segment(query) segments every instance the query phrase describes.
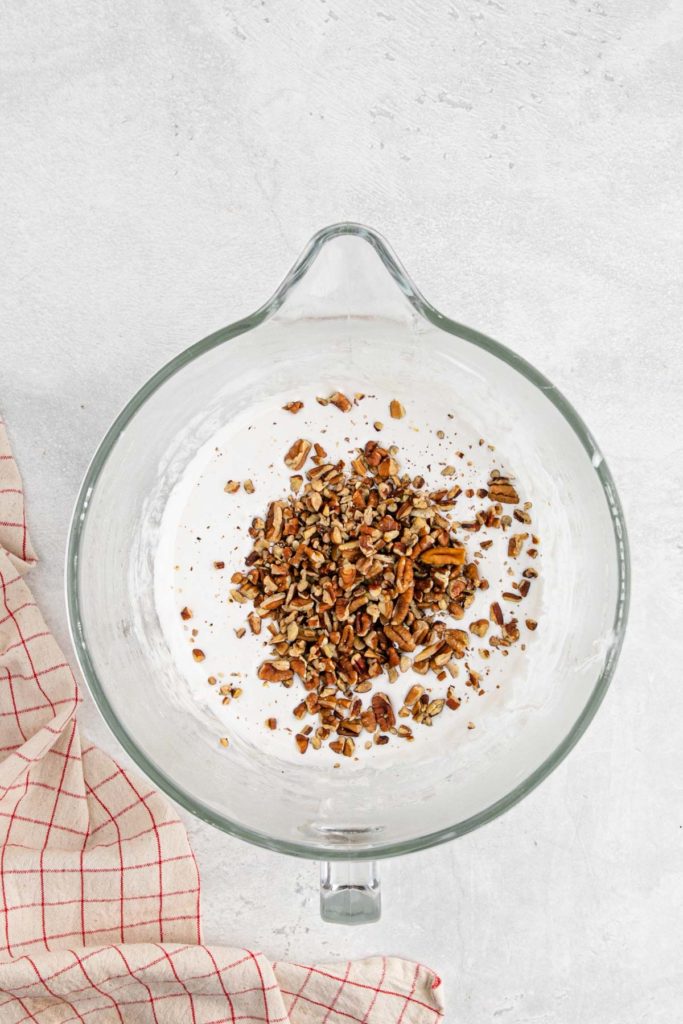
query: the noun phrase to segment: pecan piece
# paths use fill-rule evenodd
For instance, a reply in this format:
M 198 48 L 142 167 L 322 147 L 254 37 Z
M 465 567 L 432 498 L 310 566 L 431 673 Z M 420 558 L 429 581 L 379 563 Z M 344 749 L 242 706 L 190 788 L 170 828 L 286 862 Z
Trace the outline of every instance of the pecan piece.
M 399 625 L 395 626 L 391 625 L 385 625 L 384 630 L 385 636 L 402 651 L 411 652 L 415 650 L 416 645 L 415 641 L 405 626 Z
M 258 677 L 262 680 L 268 682 L 285 682 L 292 679 L 293 675 L 292 670 L 278 668 L 275 663 L 266 661 L 261 664 L 258 670 Z
M 362 712 L 360 717 L 362 725 L 368 732 L 373 733 L 377 727 L 377 722 L 374 710 L 370 708 Z
M 529 535 L 525 533 L 523 534 L 515 534 L 510 537 L 508 543 L 508 556 L 516 558 L 522 551 L 524 542 Z
M 493 602 L 490 607 L 490 619 L 500 626 L 504 623 L 504 617 L 500 606 L 498 602 Z
M 489 621 L 486 619 L 479 619 L 472 622 L 469 627 L 471 632 L 480 637 L 486 636 L 489 626 Z
M 501 477 L 489 480 L 488 489 L 489 497 L 492 502 L 504 504 L 519 504 L 519 495 L 514 487 L 507 478 Z
M 414 667 L 427 660 L 427 661 L 441 650 L 444 642 L 441 639 L 436 642 L 429 645 L 422 649 L 415 658 L 413 663 Z
M 339 573 L 339 577 L 341 584 L 344 589 L 350 589 L 353 585 L 356 579 L 357 571 L 355 566 L 350 563 L 346 562 L 342 564 Z
M 419 559 L 423 564 L 440 566 L 445 565 L 461 565 L 465 563 L 466 557 L 466 553 L 465 548 L 459 547 L 433 547 L 424 551 L 420 554 Z
M 280 501 L 275 501 L 270 504 L 267 515 L 265 527 L 265 536 L 267 541 L 276 541 L 280 539 L 282 533 L 283 517 L 283 503 Z
M 352 403 L 346 395 L 338 391 L 332 394 L 329 398 L 328 401 L 341 411 L 345 413 L 351 410 L 352 406 Z
M 411 558 L 404 556 L 400 556 L 398 560 L 396 572 L 396 589 L 400 595 L 412 588 L 414 576 L 414 565 Z
M 373 695 L 371 703 L 376 720 L 381 732 L 387 732 L 396 725 L 396 721 L 390 700 L 386 694 L 378 692 Z
M 411 687 L 406 695 L 404 702 L 407 707 L 412 707 L 424 692 L 424 688 L 417 684 L 416 684 Z
M 410 605 L 413 598 L 414 589 L 411 585 L 411 588 L 399 594 L 399 596 L 394 605 L 393 612 L 391 616 L 391 625 L 398 625 L 402 623 L 406 617 L 410 608 Z
M 295 471 L 295 472 L 303 468 L 312 446 L 311 442 L 305 439 L 298 439 L 292 445 L 286 454 L 284 460 L 287 467 Z

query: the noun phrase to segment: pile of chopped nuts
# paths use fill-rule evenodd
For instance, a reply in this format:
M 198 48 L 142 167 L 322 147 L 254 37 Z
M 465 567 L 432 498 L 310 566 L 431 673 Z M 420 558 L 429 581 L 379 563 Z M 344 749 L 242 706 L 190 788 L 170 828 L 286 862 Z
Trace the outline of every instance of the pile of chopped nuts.
M 478 497 L 489 501 L 470 523 L 454 523 L 447 517 L 462 489 L 456 484 L 428 492 L 423 477 L 401 473 L 396 447 L 386 448 L 370 439 L 350 463 L 329 461 L 323 446 L 302 438 L 292 444 L 284 458 L 291 472 L 289 497 L 270 502 L 265 518 L 254 518 L 249 532 L 254 544 L 242 572 L 233 573 L 231 599 L 253 606 L 246 619 L 253 635 L 265 630 L 272 653 L 259 667 L 258 676 L 265 684 L 300 685 L 305 694 L 292 713 L 302 723 L 294 739 L 301 753 L 328 745 L 334 752 L 351 758 L 362 737 L 366 747 L 388 743 L 391 735 L 413 740 L 412 724 L 429 726 L 445 707 L 455 711 L 462 703 L 449 684 L 445 696 L 434 699 L 419 685 L 412 685 L 395 711 L 388 693 L 375 690 L 373 681 L 383 675 L 393 684 L 407 670 L 443 681 L 458 675 L 458 662 L 466 658 L 471 645 L 490 632 L 489 646 L 507 648 L 521 637 L 517 619 L 506 620 L 498 601 L 491 604 L 489 619 L 477 619 L 464 628 L 454 628 L 452 620 L 463 620 L 477 592 L 489 589 L 458 531 L 469 537 L 483 526 L 509 528 L 513 517 L 504 514 L 503 505 L 518 506 L 512 514 L 519 523 L 531 522 L 511 481 L 494 470 Z M 535 570 L 526 570 L 522 582 L 501 596 L 516 603 L 527 594 Z M 510 534 L 508 556 L 517 557 L 528 534 Z M 468 685 L 481 693 L 479 676 L 467 666 Z M 346 412 L 344 397 L 335 393 L 328 401 Z M 396 401 L 390 409 L 393 418 L 403 417 L 405 409 Z M 294 401 L 283 408 L 295 414 L 302 404 Z M 276 728 L 275 718 L 267 720 L 267 728 Z

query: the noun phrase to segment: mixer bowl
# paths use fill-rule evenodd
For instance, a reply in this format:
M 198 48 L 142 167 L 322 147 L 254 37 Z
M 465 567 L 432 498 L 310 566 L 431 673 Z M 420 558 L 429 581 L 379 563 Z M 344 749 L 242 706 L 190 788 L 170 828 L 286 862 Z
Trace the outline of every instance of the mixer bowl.
M 194 815 L 237 837 L 281 852 L 323 861 L 323 916 L 339 920 L 375 920 L 380 909 L 374 861 L 451 840 L 490 821 L 528 794 L 559 764 L 582 735 L 604 697 L 620 651 L 627 617 L 629 565 L 625 523 L 613 479 L 591 434 L 564 397 L 531 365 L 492 339 L 446 318 L 424 299 L 380 235 L 358 224 L 337 224 L 316 233 L 272 298 L 252 315 L 189 347 L 153 376 L 118 415 L 92 460 L 76 503 L 68 545 L 67 600 L 73 642 L 86 683 L 112 732 L 141 769 L 165 792 Z M 317 767 L 309 758 L 287 766 L 246 748 L 231 750 L 229 762 L 202 714 L 192 715 L 173 695 L 183 683 L 165 642 L 155 609 L 153 579 L 155 544 L 168 495 L 197 450 L 223 424 L 255 400 L 317 378 L 369 387 L 380 373 L 385 387 L 431 389 L 437 376 L 441 386 L 452 387 L 454 404 L 465 401 L 492 408 L 521 453 L 532 447 L 549 471 L 557 497 L 556 519 L 573 553 L 557 569 L 557 642 L 544 669 L 537 703 L 510 710 L 509 727 L 462 750 L 438 751 L 419 769 L 354 770 L 352 785 L 345 773 Z

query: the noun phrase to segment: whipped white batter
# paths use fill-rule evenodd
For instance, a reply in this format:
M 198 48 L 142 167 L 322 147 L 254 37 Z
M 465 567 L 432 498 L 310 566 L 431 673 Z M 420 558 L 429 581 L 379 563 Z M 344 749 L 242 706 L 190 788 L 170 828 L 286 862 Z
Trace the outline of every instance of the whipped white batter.
M 322 408 L 315 399 L 339 388 L 351 397 L 358 388 L 352 382 L 322 381 L 260 401 L 225 424 L 196 454 L 173 490 L 164 511 L 155 562 L 155 600 L 164 635 L 195 702 L 214 712 L 216 741 L 222 736 L 288 762 L 340 763 L 343 769 L 370 762 L 385 766 L 397 759 L 424 760 L 424 753 L 475 742 L 488 714 L 497 717 L 511 700 L 518 708 L 543 642 L 544 567 L 543 562 L 543 521 L 549 512 L 549 497 L 534 492 L 533 481 L 506 451 L 506 437 L 482 436 L 476 415 L 453 406 L 452 392 L 435 386 L 432 394 L 419 399 L 412 393 L 372 391 L 345 414 L 331 405 Z M 291 713 L 304 694 L 298 681 L 289 689 L 257 679 L 257 667 L 270 653 L 265 634 L 236 636 L 252 606 L 229 601 L 231 574 L 241 570 L 252 543 L 247 531 L 254 516 L 263 516 L 270 501 L 288 496 L 291 471 L 284 464 L 284 453 L 298 437 L 323 444 L 330 461 L 349 458 L 371 438 L 385 446 L 397 445 L 400 471 L 423 475 L 430 491 L 457 483 L 463 489 L 450 518 L 466 522 L 487 503 L 464 492 L 486 486 L 492 468 L 514 478 L 521 501 L 533 499 L 531 527 L 514 521 L 511 530 L 489 529 L 459 535 L 491 588 L 480 592 L 458 627 L 488 616 L 490 602 L 498 600 L 507 620 L 513 615 L 519 620 L 521 639 L 504 652 L 489 647 L 488 638 L 471 637 L 471 655 L 461 662 L 459 677 L 439 682 L 433 674 L 402 673 L 393 685 L 385 675 L 374 681 L 376 688 L 389 694 L 396 712 L 414 681 L 427 688 L 433 697 L 444 696 L 449 684 L 463 701 L 457 711 L 444 710 L 428 728 L 405 720 L 413 729 L 413 742 L 393 736 L 388 745 L 363 748 L 368 734 L 359 736 L 354 759 L 341 758 L 327 747 L 300 755 L 293 737 L 302 725 L 318 723 L 311 715 L 299 724 Z M 540 533 L 539 557 L 508 558 L 507 547 L 510 532 Z M 540 573 L 526 598 L 518 605 L 503 601 L 501 596 L 530 564 Z M 253 481 L 254 494 L 224 492 L 227 480 Z M 481 675 L 482 696 L 467 685 L 467 664 Z M 389 403 L 393 397 L 404 403 L 406 415 L 401 421 L 390 418 Z M 242 695 L 224 704 L 220 689 L 239 686 Z M 282 409 L 285 402 L 302 400 L 305 406 L 296 416 Z M 524 623 L 527 618 L 540 621 L 537 632 L 528 631 Z M 455 477 L 441 476 L 446 464 L 456 467 Z M 192 656 L 193 647 L 206 653 L 200 664 Z M 267 718 L 278 719 L 274 732 L 264 725 Z M 183 622 L 181 609 L 191 608 L 192 618 Z M 491 651 L 488 660 L 478 655 L 479 647 Z M 376 420 L 385 424 L 379 433 L 372 427 Z M 487 551 L 479 545 L 489 538 L 493 543 Z

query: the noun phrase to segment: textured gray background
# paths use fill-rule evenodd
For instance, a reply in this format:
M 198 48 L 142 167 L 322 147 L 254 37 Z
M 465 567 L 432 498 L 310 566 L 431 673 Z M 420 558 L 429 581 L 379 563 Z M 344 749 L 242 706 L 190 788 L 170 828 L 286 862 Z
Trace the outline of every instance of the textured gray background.
M 683 479 L 683 350 L 680 337 L 682 60 L 683 6 L 678 0 L 533 0 L 367 3 L 192 0 L 140 3 L 129 0 L 6 0 L 1 16 L 2 79 L 0 400 L 25 478 L 31 527 L 43 562 L 31 579 L 50 623 L 68 649 L 61 570 L 70 510 L 88 459 L 113 416 L 150 373 L 188 344 L 250 311 L 267 297 L 313 231 L 339 218 L 365 221 L 385 234 L 429 298 L 444 311 L 507 342 L 552 378 L 594 429 L 618 481 L 630 525 L 635 574 L 632 624 L 613 688 L 587 736 L 552 778 L 508 815 L 457 843 L 384 865 L 386 911 L 381 924 L 352 931 L 322 925 L 317 917 L 316 867 L 251 848 L 188 820 L 203 876 L 206 937 L 301 959 L 394 952 L 430 962 L 446 980 L 450 1021 L 613 1024 L 680 1020 L 681 962 L 683 704 L 679 648 L 683 568 L 680 514 Z M 86 696 L 81 717 L 85 730 L 111 753 L 121 754 Z

